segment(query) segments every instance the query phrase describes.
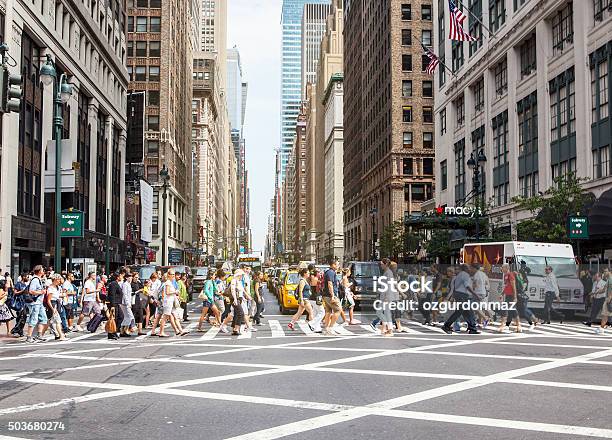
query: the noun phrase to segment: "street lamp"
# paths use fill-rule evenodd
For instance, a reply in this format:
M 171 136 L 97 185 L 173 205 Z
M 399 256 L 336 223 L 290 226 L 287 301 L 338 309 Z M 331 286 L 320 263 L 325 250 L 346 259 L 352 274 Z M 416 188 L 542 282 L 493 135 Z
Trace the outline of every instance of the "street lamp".
M 167 201 L 167 192 L 169 177 L 169 172 L 165 164 L 164 164 L 159 174 L 162 182 L 163 191 L 162 195 L 163 201 L 163 207 L 162 230 L 162 266 L 167 266 L 166 255 L 166 238 L 167 208 L 166 209 Z
M 370 213 L 371 217 L 372 235 L 372 251 L 371 260 L 374 261 L 376 260 L 376 255 L 375 244 L 376 240 L 375 233 L 375 216 L 377 213 L 377 208 L 371 208 Z
M 475 212 L 476 224 L 476 241 L 479 242 L 480 228 L 480 206 L 481 184 L 480 179 L 481 171 L 481 167 L 486 163 L 487 159 L 482 148 L 477 152 L 476 159 L 474 156 L 474 152 L 471 153 L 470 158 L 467 162 L 468 167 L 473 170 L 473 189 L 476 200 Z
M 54 115 L 53 122 L 55 133 L 55 207 L 56 214 L 55 225 L 55 269 L 57 273 L 61 273 L 62 269 L 61 264 L 61 229 L 60 225 L 62 188 L 61 183 L 61 162 L 62 150 L 61 146 L 63 125 L 64 123 L 62 115 L 62 105 L 68 102 L 72 94 L 72 85 L 68 83 L 66 74 L 62 73 L 58 80 L 55 64 L 50 54 L 47 54 L 47 60 L 40 70 L 40 78 L 44 86 L 49 86 L 53 83 L 54 109 L 53 108 Z

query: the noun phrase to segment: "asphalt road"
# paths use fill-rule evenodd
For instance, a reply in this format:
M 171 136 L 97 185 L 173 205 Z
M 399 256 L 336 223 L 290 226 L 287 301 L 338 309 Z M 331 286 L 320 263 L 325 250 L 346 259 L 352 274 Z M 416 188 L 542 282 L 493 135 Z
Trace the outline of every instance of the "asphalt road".
M 290 317 L 278 315 L 269 296 L 265 323 L 258 332 L 238 338 L 210 332 L 163 340 L 152 337 L 108 342 L 104 334 L 73 333 L 69 342 L 28 345 L 16 340 L 0 340 L 0 439 L 151 439 L 301 439 L 446 438 L 549 439 L 612 438 L 608 404 L 612 395 L 612 336 L 597 336 L 579 324 L 547 325 L 536 332 L 504 335 L 491 333 L 446 335 L 439 329 L 409 323 L 409 332 L 385 339 L 358 325 L 345 327 L 345 335 L 329 337 L 305 333 L 299 326 L 292 332 L 285 327 Z M 40 431 L 51 427 L 55 432 Z

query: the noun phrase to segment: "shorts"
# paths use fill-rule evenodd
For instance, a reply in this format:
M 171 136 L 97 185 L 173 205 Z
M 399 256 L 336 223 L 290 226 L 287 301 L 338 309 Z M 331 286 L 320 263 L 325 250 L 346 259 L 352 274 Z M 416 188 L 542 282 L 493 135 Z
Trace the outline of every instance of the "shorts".
M 44 305 L 42 304 L 32 303 L 34 304 L 27 304 L 27 307 L 29 315 L 27 320 L 27 324 L 32 328 L 38 324 L 47 324 L 48 322 L 46 314 Z
M 323 300 L 326 313 L 338 313 L 342 311 L 342 307 L 340 301 L 337 297 L 333 296 L 335 297 L 323 297 Z
M 212 302 L 208 300 L 203 300 L 203 308 L 207 308 L 208 306 L 208 308 L 212 307 Z
M 516 308 L 516 304 L 514 310 L 500 310 L 498 314 L 502 317 L 506 317 L 512 319 L 517 318 L 518 316 Z M 513 297 L 504 295 L 502 299 L 503 303 L 507 304 L 509 309 L 511 303 L 513 302 Z
M 74 313 L 73 309 L 72 304 L 64 304 L 64 308 L 67 320 L 68 319 L 73 319 L 74 317 Z
M 131 307 L 134 317 L 135 322 L 136 324 L 143 323 L 144 321 L 144 310 L 141 304 L 139 304 Z
M 162 314 L 165 315 L 171 315 L 174 307 L 174 295 L 170 295 L 165 298 L 165 299 L 163 303 L 162 310 Z
M 89 315 L 93 312 L 95 314 L 99 314 L 101 313 L 101 309 L 99 304 L 95 301 L 85 301 L 82 309 L 81 314 L 85 315 Z

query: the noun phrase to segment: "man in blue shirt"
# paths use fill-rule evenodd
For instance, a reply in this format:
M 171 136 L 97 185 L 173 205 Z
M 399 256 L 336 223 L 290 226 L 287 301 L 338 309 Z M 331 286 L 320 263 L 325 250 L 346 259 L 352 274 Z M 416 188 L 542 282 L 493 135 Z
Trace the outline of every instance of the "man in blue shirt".
M 459 266 L 459 270 L 456 275 L 451 281 L 451 285 L 452 295 L 455 301 L 456 309 L 443 325 L 442 329 L 448 334 L 452 333 L 451 325 L 462 315 L 468 325 L 468 334 L 477 334 L 481 333 L 477 330 L 473 312 L 469 307 L 470 303 L 470 299 L 474 292 L 472 286 L 472 281 L 469 274 L 467 265 L 463 264 Z
M 340 314 L 342 309 L 340 301 L 338 297 L 338 282 L 337 275 L 338 263 L 335 259 L 330 262 L 330 268 L 324 273 L 324 281 L 322 294 L 325 310 L 325 316 L 323 321 L 325 325 L 324 334 L 331 335 L 340 334 L 333 329 Z
M 48 322 L 43 302 L 44 296 L 46 291 L 42 284 L 41 279 L 44 274 L 44 268 L 40 265 L 34 266 L 34 274 L 29 283 L 28 293 L 34 297 L 34 302 L 27 304 L 29 315 L 27 322 L 28 326 L 27 331 L 27 336 L 26 343 L 46 342 L 42 336 L 44 327 Z M 37 328 L 37 334 L 34 338 L 32 335 L 35 325 Z

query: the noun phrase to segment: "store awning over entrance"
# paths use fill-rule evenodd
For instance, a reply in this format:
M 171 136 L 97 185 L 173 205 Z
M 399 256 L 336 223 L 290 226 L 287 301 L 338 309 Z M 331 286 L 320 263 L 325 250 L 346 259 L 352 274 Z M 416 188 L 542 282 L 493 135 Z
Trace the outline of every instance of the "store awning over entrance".
M 612 237 L 612 188 L 602 194 L 593 204 L 589 211 L 589 234 L 591 238 Z

